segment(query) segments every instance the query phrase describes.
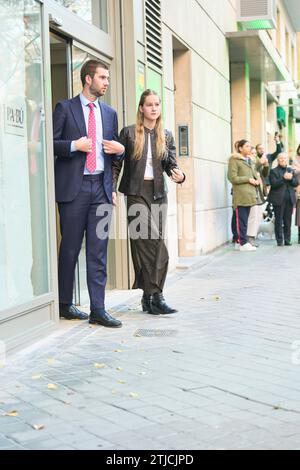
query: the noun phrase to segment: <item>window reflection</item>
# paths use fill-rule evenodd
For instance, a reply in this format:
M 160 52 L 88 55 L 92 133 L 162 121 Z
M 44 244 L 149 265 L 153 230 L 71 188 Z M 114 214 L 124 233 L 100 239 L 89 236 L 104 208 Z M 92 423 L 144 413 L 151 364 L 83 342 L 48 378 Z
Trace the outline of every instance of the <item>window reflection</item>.
M 87 22 L 96 26 L 103 30 L 103 31 L 108 32 L 108 21 L 107 0 L 56 0 L 58 3 L 67 8 L 74 13 Z
M 0 65 L 1 69 L 0 86 L 0 266 L 0 311 L 26 303 L 49 291 L 47 206 L 45 166 L 46 157 L 44 141 L 44 112 L 42 86 L 41 16 L 39 3 L 33 0 L 12 0 L 1 3 L 0 44 L 1 50 Z

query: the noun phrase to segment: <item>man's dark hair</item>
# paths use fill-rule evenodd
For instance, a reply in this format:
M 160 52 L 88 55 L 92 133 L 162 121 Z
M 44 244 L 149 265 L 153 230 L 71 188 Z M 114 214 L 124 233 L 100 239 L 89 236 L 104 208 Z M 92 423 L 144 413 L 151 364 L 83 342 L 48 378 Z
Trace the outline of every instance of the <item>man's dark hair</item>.
M 80 72 L 82 85 L 84 88 L 86 81 L 86 76 L 88 75 L 93 79 L 96 72 L 97 68 L 101 68 L 107 70 L 108 70 L 108 66 L 102 62 L 98 60 L 88 60 L 88 61 L 84 63 L 81 69 L 81 74 Z

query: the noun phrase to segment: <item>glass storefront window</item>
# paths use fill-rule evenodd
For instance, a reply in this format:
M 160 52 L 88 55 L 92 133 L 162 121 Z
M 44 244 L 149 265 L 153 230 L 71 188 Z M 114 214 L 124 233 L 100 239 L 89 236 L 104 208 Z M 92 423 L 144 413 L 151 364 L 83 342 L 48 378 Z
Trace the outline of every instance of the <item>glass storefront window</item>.
M 0 63 L 1 74 L 0 79 L 0 311 L 25 304 L 40 296 L 49 292 L 49 256 L 46 171 L 45 133 L 42 70 L 41 14 L 40 3 L 33 0 L 8 0 L 0 3 L 0 46 L 1 50 Z
M 59 4 L 67 8 L 74 13 L 87 22 L 96 26 L 102 30 L 108 33 L 108 9 L 107 0 L 56 0 Z

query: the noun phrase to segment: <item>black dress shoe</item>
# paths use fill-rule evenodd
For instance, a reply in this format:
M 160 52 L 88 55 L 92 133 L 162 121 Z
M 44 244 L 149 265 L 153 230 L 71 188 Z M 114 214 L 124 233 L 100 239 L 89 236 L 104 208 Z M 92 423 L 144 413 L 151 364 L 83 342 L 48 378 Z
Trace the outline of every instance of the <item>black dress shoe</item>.
M 277 242 L 277 246 L 282 247 L 283 247 L 283 242 Z
M 159 313 L 154 313 L 152 310 L 152 305 L 151 307 L 152 301 L 152 295 L 148 295 L 144 294 L 142 298 L 141 303 L 143 311 L 143 312 L 147 312 L 147 313 L 155 315 L 159 315 Z
M 74 305 L 70 305 L 60 304 L 59 309 L 60 318 L 63 318 L 69 320 L 87 320 L 89 315 L 81 311 Z
M 157 294 L 153 294 L 151 306 L 151 311 L 152 309 L 153 314 L 168 314 L 177 313 L 177 310 L 172 308 L 166 304 L 166 302 L 164 298 L 163 293 L 155 293 Z
M 292 243 L 289 241 L 287 241 L 283 244 L 285 244 L 285 246 L 292 246 Z
M 122 322 L 118 320 L 113 318 L 105 309 L 99 309 L 96 311 L 92 311 L 89 318 L 89 323 L 92 324 L 98 324 L 106 327 L 113 328 L 118 328 L 122 327 Z

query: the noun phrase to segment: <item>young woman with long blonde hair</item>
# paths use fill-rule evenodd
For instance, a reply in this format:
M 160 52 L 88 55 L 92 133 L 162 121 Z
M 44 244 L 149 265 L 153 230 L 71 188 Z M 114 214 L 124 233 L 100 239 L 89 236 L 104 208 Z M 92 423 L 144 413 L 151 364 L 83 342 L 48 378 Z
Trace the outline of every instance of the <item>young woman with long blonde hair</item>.
M 166 304 L 163 291 L 168 269 L 169 255 L 164 240 L 164 230 L 167 212 L 167 191 L 164 176 L 164 171 L 174 183 L 183 183 L 186 177 L 178 167 L 176 160 L 176 151 L 174 139 L 170 131 L 164 130 L 161 113 L 161 100 L 155 91 L 148 89 L 141 96 L 138 108 L 136 124 L 125 128 L 121 131 L 120 140 L 125 148 L 125 157 L 123 162 L 113 162 L 113 180 L 114 190 L 117 191 L 118 179 L 124 163 L 124 170 L 119 189 L 127 198 L 127 212 L 132 256 L 135 273 L 135 282 L 133 288 L 143 290 L 142 310 L 154 315 L 175 313 L 177 311 Z

